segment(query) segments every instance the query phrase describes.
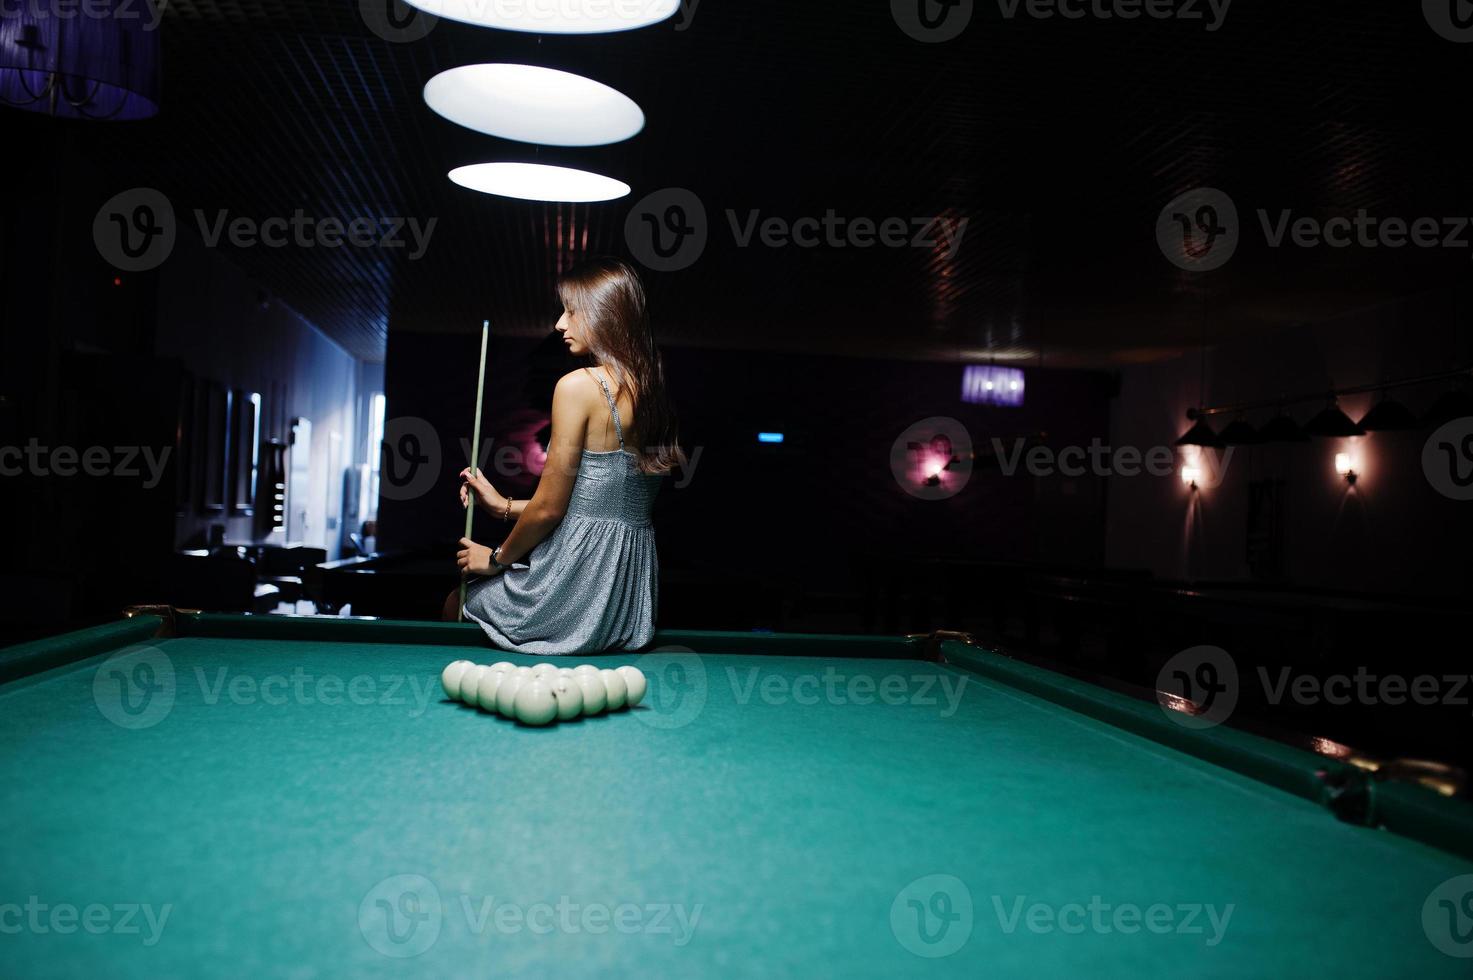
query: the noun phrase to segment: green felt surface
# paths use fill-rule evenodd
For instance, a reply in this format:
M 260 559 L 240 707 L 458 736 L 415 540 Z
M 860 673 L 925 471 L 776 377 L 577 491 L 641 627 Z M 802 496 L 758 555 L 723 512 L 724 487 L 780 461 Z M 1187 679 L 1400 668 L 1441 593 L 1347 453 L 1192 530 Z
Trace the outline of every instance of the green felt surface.
M 167 712 L 138 730 L 119 726 L 114 668 L 102 655 L 0 686 L 0 798 L 6 815 L 0 905 L 103 906 L 115 922 L 129 904 L 170 911 L 156 937 L 141 911 L 131 919 L 140 932 L 65 933 L 0 910 L 6 976 L 461 976 L 642 975 L 1117 977 L 1467 976 L 1472 962 L 1439 953 L 1423 930 L 1423 903 L 1444 880 L 1473 870 L 1465 861 L 1389 834 L 1341 823 L 1316 804 L 986 678 L 922 661 L 728 654 L 642 660 L 655 680 L 647 709 L 533 731 L 443 700 L 437 673 L 462 652 L 434 646 L 187 637 L 157 642 L 150 664 L 175 675 Z M 402 874 L 428 879 L 441 903 L 401 944 L 385 937 L 381 882 Z M 963 916 L 928 946 L 903 888 L 931 874 L 956 879 L 921 889 L 922 906 Z M 1159 934 L 1111 917 L 1119 907 L 1169 906 Z M 1071 916 L 1070 905 L 1108 904 L 1101 924 Z M 945 958 L 918 957 L 965 934 L 966 942 Z M 1232 914 L 1216 936 L 1205 907 Z M 423 942 L 435 938 L 414 958 L 389 956 Z

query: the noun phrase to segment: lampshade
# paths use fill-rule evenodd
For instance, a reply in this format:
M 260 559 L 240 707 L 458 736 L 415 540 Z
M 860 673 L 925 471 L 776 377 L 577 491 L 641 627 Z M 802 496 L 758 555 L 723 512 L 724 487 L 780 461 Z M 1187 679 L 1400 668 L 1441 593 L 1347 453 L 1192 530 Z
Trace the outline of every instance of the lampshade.
M 579 34 L 617 32 L 644 27 L 666 20 L 680 9 L 680 0 L 612 0 L 590 3 L 559 2 L 555 0 L 524 0 L 517 2 L 502 3 L 485 0 L 405 0 L 411 5 L 436 16 L 484 27 L 541 34 Z
M 431 77 L 423 92 L 428 107 L 447 119 L 481 133 L 522 142 L 561 146 L 593 146 L 623 141 L 638 133 L 645 124 L 644 113 L 634 101 L 611 87 L 576 74 L 537 66 L 514 64 L 470 64 L 450 69 Z
M 1257 442 L 1262 443 L 1291 442 L 1306 442 L 1308 438 L 1292 418 L 1280 413 L 1259 429 Z
M 1422 420 L 1425 425 L 1438 426 L 1458 418 L 1473 416 L 1473 393 L 1461 388 L 1455 388 L 1445 392 L 1437 398 Z
M 158 113 L 159 79 L 159 21 L 151 6 L 131 0 L 92 0 L 85 15 L 60 3 L 17 3 L 0 18 L 0 104 L 68 119 L 128 121 L 149 118 Z
M 1383 399 L 1375 404 L 1359 422 L 1361 428 L 1368 431 L 1389 431 L 1406 430 L 1418 428 L 1419 424 L 1415 416 L 1402 403 L 1389 399 Z
M 1025 385 L 1024 373 L 1020 368 L 989 365 L 966 365 L 963 370 L 961 401 L 971 404 L 985 404 L 1016 407 L 1024 405 Z
M 1224 445 L 1213 429 L 1203 419 L 1198 419 L 1189 430 L 1176 441 L 1176 446 L 1187 446 L 1217 447 Z
M 452 181 L 462 186 L 485 193 L 527 200 L 576 203 L 605 201 L 625 196 L 631 190 L 627 184 L 595 173 L 548 165 L 510 162 L 492 162 L 459 167 L 447 174 Z
M 1219 436 L 1221 443 L 1226 446 L 1250 445 L 1258 441 L 1258 433 L 1252 425 L 1241 419 L 1235 419 L 1225 427 Z
M 1310 435 L 1324 437 L 1343 437 L 1363 435 L 1365 431 L 1332 402 L 1303 426 L 1303 431 Z

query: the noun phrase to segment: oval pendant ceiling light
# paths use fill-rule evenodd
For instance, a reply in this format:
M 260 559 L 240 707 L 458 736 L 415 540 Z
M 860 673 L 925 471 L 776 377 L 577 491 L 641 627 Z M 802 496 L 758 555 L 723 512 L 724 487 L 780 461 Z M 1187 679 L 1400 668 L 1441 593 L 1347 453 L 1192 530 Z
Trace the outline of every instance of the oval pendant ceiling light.
M 444 118 L 481 133 L 522 142 L 561 146 L 591 146 L 619 142 L 635 135 L 644 127 L 645 115 L 634 101 L 611 87 L 576 74 L 547 68 L 517 64 L 473 64 L 450 69 L 432 77 L 422 92 L 428 106 Z
M 457 167 L 447 175 L 457 185 L 485 193 L 526 200 L 569 203 L 595 202 L 616 199 L 628 194 L 631 188 L 622 182 L 594 173 L 549 165 L 508 162 L 494 162 Z
M 679 0 L 538 0 L 406 0 L 410 5 L 436 16 L 490 28 L 545 34 L 575 34 L 617 32 L 645 27 L 667 19 L 679 9 Z

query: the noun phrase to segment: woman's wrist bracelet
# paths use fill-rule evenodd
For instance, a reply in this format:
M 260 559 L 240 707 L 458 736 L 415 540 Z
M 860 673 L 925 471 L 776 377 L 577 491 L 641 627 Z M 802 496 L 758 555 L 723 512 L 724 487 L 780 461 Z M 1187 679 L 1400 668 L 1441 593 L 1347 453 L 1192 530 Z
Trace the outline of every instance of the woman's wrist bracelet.
M 505 521 L 510 521 L 513 502 L 512 498 L 506 498 L 506 506 L 502 518 Z

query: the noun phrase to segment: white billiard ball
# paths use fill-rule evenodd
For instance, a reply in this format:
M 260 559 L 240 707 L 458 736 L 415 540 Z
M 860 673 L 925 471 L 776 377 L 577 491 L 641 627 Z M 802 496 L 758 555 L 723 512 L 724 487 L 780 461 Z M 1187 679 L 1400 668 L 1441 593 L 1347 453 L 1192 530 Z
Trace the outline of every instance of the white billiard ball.
M 576 679 L 570 676 L 559 675 L 550 679 L 548 684 L 557 703 L 557 713 L 560 721 L 567 721 L 579 717 L 583 709 L 583 700 L 582 689 Z
M 574 668 L 574 673 L 580 675 L 597 676 L 600 670 L 597 666 L 590 664 L 581 664 Z
M 558 717 L 558 709 L 556 700 L 549 686 L 540 679 L 536 678 L 520 686 L 515 697 L 516 720 L 532 726 L 546 725 Z
M 486 666 L 473 664 L 464 671 L 460 678 L 460 701 L 472 707 L 478 707 L 477 695 L 480 678 L 489 670 Z
M 612 669 L 604 669 L 598 674 L 606 689 L 608 710 L 613 711 L 624 707 L 627 696 L 627 687 L 622 676 Z
M 480 676 L 476 691 L 476 703 L 483 710 L 494 713 L 497 709 L 497 696 L 500 683 L 507 676 L 502 672 L 487 668 Z
M 572 677 L 576 676 L 573 668 L 565 667 L 559 667 L 557 670 L 558 675 L 564 677 Z
M 509 672 L 515 670 L 515 665 L 506 661 L 501 661 L 491 665 L 491 670 L 499 672 Z
M 540 677 L 545 679 L 557 675 L 557 670 L 556 666 L 550 663 L 543 662 L 532 666 L 531 671 L 534 676 Z
M 460 700 L 460 685 L 461 677 L 467 668 L 473 665 L 471 661 L 465 660 L 457 660 L 447 665 L 442 672 L 441 678 L 442 686 L 447 697 L 453 700 Z
M 508 674 L 504 674 L 497 690 L 496 711 L 505 717 L 515 719 L 515 699 L 519 689 L 524 683 L 523 677 L 515 671 Z
M 626 703 L 628 707 L 632 708 L 640 704 L 647 690 L 647 680 L 642 671 L 630 664 L 616 668 L 616 673 L 620 675 L 626 683 L 627 695 Z
M 604 710 L 607 698 L 607 693 L 601 678 L 596 675 L 583 674 L 577 675 L 576 680 L 580 688 L 583 698 L 583 714 L 588 715 L 596 715 Z
M 514 667 L 512 672 L 523 679 L 524 682 L 533 675 L 532 667 L 523 665 L 525 666 L 520 666 Z

